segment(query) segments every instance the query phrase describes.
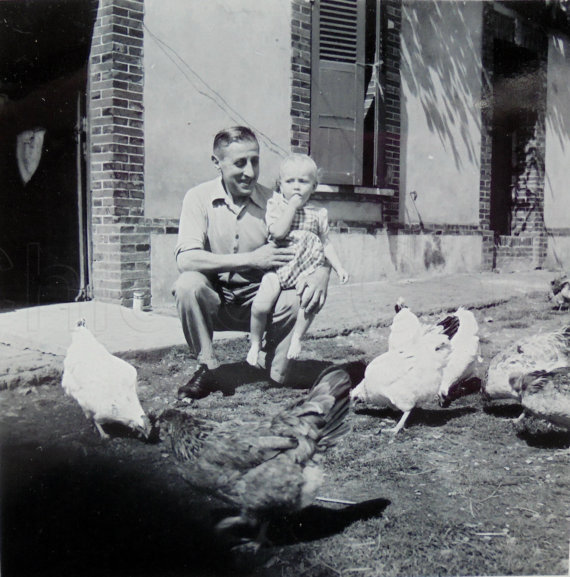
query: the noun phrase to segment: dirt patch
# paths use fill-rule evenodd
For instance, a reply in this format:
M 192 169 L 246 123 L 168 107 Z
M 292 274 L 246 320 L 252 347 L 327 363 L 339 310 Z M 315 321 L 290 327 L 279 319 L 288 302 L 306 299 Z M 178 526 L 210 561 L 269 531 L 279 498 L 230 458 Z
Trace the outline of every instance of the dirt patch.
M 430 404 L 413 412 L 405 429 L 394 439 L 379 429 L 394 425 L 400 414 L 366 407 L 350 415 L 352 430 L 325 458 L 326 481 L 321 493 L 325 497 L 354 501 L 355 506 L 319 502 L 296 515 L 276 520 L 268 532 L 272 544 L 254 559 L 236 553 L 212 531 L 223 510 L 223 504 L 195 493 L 182 481 L 166 447 L 123 436 L 104 443 L 73 400 L 65 396 L 57 380 L 48 385 L 1 391 L 3 569 L 6 575 L 219 576 L 243 574 L 284 577 L 350 575 L 369 576 L 434 575 L 545 575 L 568 574 L 570 480 L 568 473 L 570 435 L 533 420 L 519 427 L 512 423 L 522 409 L 509 401 L 485 405 L 478 396 L 466 397 L 445 410 Z M 308 340 L 297 368 L 296 388 L 272 388 L 242 362 L 248 349 L 245 339 L 220 343 L 227 366 L 222 390 L 190 406 L 197 414 L 217 419 L 234 419 L 274 413 L 301 396 L 321 369 L 331 363 L 367 362 L 386 349 L 388 328 L 381 327 L 337 337 Z M 511 340 L 542 330 L 551 330 L 570 320 L 567 314 L 554 311 L 541 294 L 475 311 L 480 327 L 485 361 Z M 196 364 L 184 347 L 129 357 L 139 372 L 141 403 L 151 415 L 176 402 L 176 389 L 192 375 Z

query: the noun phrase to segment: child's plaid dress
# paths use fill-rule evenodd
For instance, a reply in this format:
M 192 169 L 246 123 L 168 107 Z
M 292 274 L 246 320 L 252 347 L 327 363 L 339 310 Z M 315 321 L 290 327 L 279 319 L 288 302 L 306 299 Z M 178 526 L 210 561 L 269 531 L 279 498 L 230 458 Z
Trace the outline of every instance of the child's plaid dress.
M 295 246 L 296 252 L 291 261 L 275 270 L 282 289 L 294 288 L 301 277 L 311 273 L 325 262 L 324 246 L 328 241 L 328 214 L 326 209 L 313 206 L 305 205 L 296 211 L 289 234 L 284 240 L 280 241 L 271 240 L 282 246 Z M 274 193 L 273 197 L 267 203 L 266 221 L 268 226 L 275 222 L 279 217 L 288 201 L 279 193 Z

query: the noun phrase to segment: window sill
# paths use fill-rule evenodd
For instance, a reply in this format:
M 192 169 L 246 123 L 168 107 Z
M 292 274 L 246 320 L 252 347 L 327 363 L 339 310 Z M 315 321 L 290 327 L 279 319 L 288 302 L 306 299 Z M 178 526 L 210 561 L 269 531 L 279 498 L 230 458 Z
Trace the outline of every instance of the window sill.
M 319 184 L 316 189 L 313 195 L 315 199 L 327 200 L 340 199 L 340 198 L 354 200 L 382 200 L 382 198 L 389 198 L 395 196 L 396 190 L 389 188 L 365 187 L 361 186 L 333 185 Z

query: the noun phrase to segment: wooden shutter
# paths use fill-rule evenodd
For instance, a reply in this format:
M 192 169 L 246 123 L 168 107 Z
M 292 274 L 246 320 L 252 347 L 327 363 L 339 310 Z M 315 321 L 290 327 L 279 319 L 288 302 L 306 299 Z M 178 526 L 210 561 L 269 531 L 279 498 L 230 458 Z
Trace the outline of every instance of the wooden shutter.
M 365 0 L 316 0 L 314 6 L 313 27 L 311 102 L 311 153 L 321 170 L 321 182 L 328 184 L 345 184 L 360 185 L 362 181 L 364 74 L 365 20 Z

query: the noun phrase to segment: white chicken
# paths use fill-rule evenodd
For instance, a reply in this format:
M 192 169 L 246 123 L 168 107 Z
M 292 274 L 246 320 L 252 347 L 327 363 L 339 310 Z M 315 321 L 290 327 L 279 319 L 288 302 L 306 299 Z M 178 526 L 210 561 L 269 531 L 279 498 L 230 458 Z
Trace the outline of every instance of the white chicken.
M 488 401 L 498 399 L 514 399 L 519 400 L 519 396 L 512 386 L 512 378 L 538 370 L 551 371 L 558 368 L 570 366 L 570 324 L 558 331 L 532 335 L 512 344 L 495 355 L 490 362 L 482 392 L 483 398 Z
M 461 307 L 451 315 L 459 321 L 457 332 L 450 338 L 451 351 L 443 373 L 438 395 L 440 406 L 447 407 L 452 401 L 480 390 L 480 380 L 477 376 L 483 361 L 480 355 L 480 345 L 478 333 L 479 328 L 474 313 Z
M 441 406 L 448 406 L 451 401 L 480 390 L 480 381 L 472 378 L 481 359 L 479 351 L 478 325 L 473 313 L 461 307 L 434 325 L 422 324 L 415 314 L 408 309 L 400 297 L 395 307 L 396 314 L 393 320 L 388 341 L 388 352 L 374 359 L 367 367 L 364 379 L 353 391 L 352 398 L 356 401 L 364 401 L 380 406 L 388 406 L 404 411 L 403 417 L 392 431 L 396 433 L 403 427 L 413 407 L 438 397 Z
M 527 374 L 511 377 L 510 382 L 513 391 L 518 397 L 524 411 L 548 421 L 557 426 L 570 430 L 570 367 L 564 367 L 549 371 L 534 371 Z M 524 412 L 520 417 L 524 417 Z
M 103 425 L 114 423 L 122 424 L 148 439 L 151 428 L 150 422 L 140 403 L 137 392 L 137 370 L 127 362 L 111 354 L 97 340 L 85 325 L 85 321 L 81 318 L 72 333 L 72 340 L 64 360 L 64 370 L 62 378 L 62 386 L 65 392 L 76 400 L 88 419 L 92 419 L 101 437 L 106 439 L 110 436 L 103 430 Z
M 400 296 L 395 306 L 395 315 L 392 322 L 388 339 L 388 350 L 397 352 L 404 350 L 418 340 L 425 332 L 426 326 L 422 324 L 416 315 L 405 305 L 404 301 Z
M 351 392 L 351 399 L 355 402 L 362 402 L 381 407 L 391 407 L 404 412 L 396 427 L 388 431 L 396 433 L 402 429 L 413 408 L 426 401 L 432 400 L 437 395 L 445 367 L 451 352 L 449 332 L 454 333 L 453 323 L 423 327 L 415 315 L 404 308 L 400 309 L 397 313 L 393 322 L 388 351 L 372 360 L 366 368 L 363 380 Z M 409 326 L 409 332 L 404 331 L 405 325 Z
M 455 312 L 448 315 L 436 324 L 445 327 L 445 331 L 450 340 L 451 349 L 443 372 L 440 386 L 437 394 L 440 406 L 445 407 L 449 406 L 452 401 L 480 390 L 480 380 L 476 377 L 482 362 L 478 332 L 479 328 L 476 318 L 472 312 L 460 306 Z M 434 330 L 433 326 L 422 324 L 415 314 L 409 310 L 400 297 L 395 306 L 396 314 L 393 320 L 388 341 L 388 350 L 403 351 L 427 331 Z

